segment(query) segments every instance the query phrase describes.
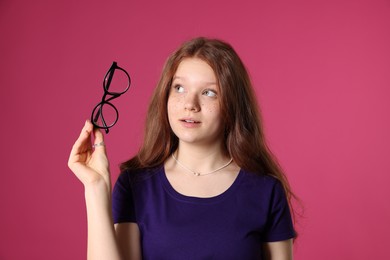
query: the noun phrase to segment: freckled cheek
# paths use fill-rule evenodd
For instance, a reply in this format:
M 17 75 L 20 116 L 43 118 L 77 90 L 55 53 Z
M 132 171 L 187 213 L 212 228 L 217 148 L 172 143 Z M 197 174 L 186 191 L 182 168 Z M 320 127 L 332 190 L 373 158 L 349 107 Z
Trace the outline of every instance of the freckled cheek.
M 181 99 L 177 98 L 170 98 L 168 101 L 167 107 L 168 111 L 169 115 L 170 114 L 174 113 L 178 111 L 182 105 L 183 101 Z
M 215 104 L 216 105 L 210 105 L 206 107 L 202 104 L 204 110 L 205 109 L 207 112 L 212 113 L 218 113 L 220 112 L 220 108 L 219 105 Z

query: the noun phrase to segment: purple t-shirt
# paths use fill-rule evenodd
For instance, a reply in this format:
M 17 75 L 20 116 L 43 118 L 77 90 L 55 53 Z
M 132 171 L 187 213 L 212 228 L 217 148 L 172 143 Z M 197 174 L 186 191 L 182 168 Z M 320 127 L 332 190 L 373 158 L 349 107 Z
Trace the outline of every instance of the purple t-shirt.
M 153 168 L 134 172 L 125 171 L 119 177 L 115 185 L 113 193 L 113 214 L 115 223 L 134 222 L 138 224 L 140 230 L 143 259 L 261 259 L 262 251 L 261 243 L 286 240 L 295 236 L 289 208 L 282 185 L 274 177 L 258 175 L 241 170 L 233 184 L 223 193 L 217 196 L 209 198 L 201 198 L 185 196 L 177 192 L 170 184 L 165 174 L 164 167 Z

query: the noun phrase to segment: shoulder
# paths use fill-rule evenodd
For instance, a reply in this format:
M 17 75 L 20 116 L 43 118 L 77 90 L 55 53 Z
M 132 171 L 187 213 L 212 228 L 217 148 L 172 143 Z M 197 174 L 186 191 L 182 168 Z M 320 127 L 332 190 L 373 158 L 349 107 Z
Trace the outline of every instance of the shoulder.
M 275 199 L 280 200 L 286 200 L 286 194 L 283 186 L 281 182 L 276 178 L 270 175 L 260 174 L 243 170 L 241 170 L 241 179 L 239 183 L 240 189 L 242 194 L 245 194 L 246 197 L 250 197 L 255 200 L 258 199 L 262 201 L 262 203 L 267 202 L 271 202 Z
M 241 174 L 243 175 L 241 183 L 246 186 L 251 187 L 256 187 L 260 188 L 264 190 L 272 190 L 276 188 L 282 187 L 282 183 L 275 177 L 269 175 L 247 171 L 242 169 Z
M 159 173 L 162 169 L 162 167 L 154 167 L 152 168 L 142 168 L 128 169 L 120 173 L 119 177 L 118 175 L 118 180 L 125 180 L 129 182 L 137 182 L 146 180 L 154 176 Z
M 153 168 L 146 168 L 128 169 L 120 173 L 117 180 L 115 184 L 115 186 L 117 186 L 125 188 L 129 188 L 137 186 L 141 184 L 146 183 L 150 180 L 156 179 L 154 177 L 158 175 L 158 174 L 162 169 L 162 167 L 155 167 Z

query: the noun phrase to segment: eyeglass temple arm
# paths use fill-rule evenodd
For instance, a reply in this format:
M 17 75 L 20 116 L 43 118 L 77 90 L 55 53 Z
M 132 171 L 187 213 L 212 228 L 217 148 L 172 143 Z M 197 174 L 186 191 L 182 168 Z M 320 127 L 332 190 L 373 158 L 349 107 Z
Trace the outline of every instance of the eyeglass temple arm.
M 105 78 L 107 78 L 107 82 L 103 82 L 103 84 L 107 85 L 103 88 L 107 90 L 108 90 L 111 83 L 112 79 L 114 75 L 115 69 L 118 67 L 116 62 L 113 62 L 113 63 L 107 74 Z M 108 79 L 107 77 L 108 75 Z

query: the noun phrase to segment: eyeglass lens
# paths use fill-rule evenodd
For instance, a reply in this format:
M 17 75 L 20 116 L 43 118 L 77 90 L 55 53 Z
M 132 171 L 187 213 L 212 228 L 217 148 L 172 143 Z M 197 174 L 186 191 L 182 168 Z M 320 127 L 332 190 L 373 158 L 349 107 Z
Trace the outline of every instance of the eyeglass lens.
M 94 109 L 92 117 L 95 125 L 101 128 L 108 128 L 114 126 L 118 119 L 118 111 L 111 103 L 107 102 L 105 103 L 99 103 Z
M 124 70 L 117 68 L 118 69 L 111 70 L 109 71 L 104 79 L 104 87 L 107 92 L 112 93 L 116 93 L 121 94 L 127 91 L 130 81 L 129 83 L 129 78 L 127 74 L 126 74 Z

